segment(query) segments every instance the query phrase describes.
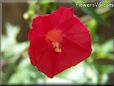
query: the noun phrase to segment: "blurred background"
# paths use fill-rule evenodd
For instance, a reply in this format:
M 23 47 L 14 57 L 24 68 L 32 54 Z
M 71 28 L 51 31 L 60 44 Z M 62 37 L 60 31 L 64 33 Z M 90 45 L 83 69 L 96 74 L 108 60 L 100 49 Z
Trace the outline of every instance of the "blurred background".
M 49 2 L 45 0 L 44 2 L 34 2 L 36 1 L 29 3 L 2 3 L 2 26 L 1 47 L 1 51 L 2 55 L 1 64 L 2 69 L 1 72 L 2 72 L 2 76 L 0 80 L 0 83 L 5 84 L 76 84 L 74 85 L 83 84 L 114 84 L 114 51 L 113 47 L 114 31 L 114 10 L 113 12 L 114 7 L 106 6 L 104 8 L 104 3 L 106 3 L 110 4 L 110 0 L 103 0 L 102 4 L 100 4 L 100 7 L 84 7 L 76 6 L 77 3 L 81 4 L 85 3 L 89 3 L 87 2 L 79 2 L 79 0 L 71 0 L 72 2 L 69 3 L 65 2 Z M 66 7 L 73 7 L 75 11 L 75 13 L 86 26 L 90 32 L 92 40 L 92 53 L 90 57 L 76 66 L 70 68 L 70 69 L 66 70 L 58 75 L 51 79 L 45 76 L 43 73 L 39 72 L 36 68 L 31 65 L 29 60 L 28 53 L 29 42 L 27 37 L 29 29 L 30 29 L 32 20 L 35 16 L 49 14 L 59 8 L 62 4 Z

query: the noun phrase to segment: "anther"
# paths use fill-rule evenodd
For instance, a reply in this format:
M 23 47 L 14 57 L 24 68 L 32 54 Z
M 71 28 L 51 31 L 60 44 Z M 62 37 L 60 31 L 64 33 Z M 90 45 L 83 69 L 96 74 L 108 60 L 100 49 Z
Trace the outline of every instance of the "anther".
M 56 50 L 54 51 L 58 53 L 63 51 L 61 49 L 59 43 L 60 42 L 52 42 L 53 48 Z

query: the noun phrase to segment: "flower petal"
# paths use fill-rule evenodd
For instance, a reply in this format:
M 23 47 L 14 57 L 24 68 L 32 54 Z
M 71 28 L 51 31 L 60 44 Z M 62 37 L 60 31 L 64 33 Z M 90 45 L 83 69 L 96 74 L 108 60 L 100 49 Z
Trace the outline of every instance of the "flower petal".
M 65 37 L 77 44 L 86 49 L 90 51 L 91 51 L 91 42 L 89 32 L 85 26 L 79 21 L 80 20 L 75 17 L 74 17 L 59 27 L 59 30 L 60 28 L 63 32 L 64 36 Z
M 30 59 L 33 66 L 34 66 L 38 65 L 39 59 L 42 58 L 42 54 L 48 50 L 48 45 L 45 41 L 44 38 L 39 38 L 41 39 L 37 39 L 35 40 L 30 42 L 29 53 Z
M 77 45 L 74 43 L 66 39 L 63 40 L 65 41 L 61 44 L 62 48 L 62 51 L 64 51 L 57 55 L 57 57 L 55 59 L 55 67 L 54 71 L 55 69 L 54 75 L 55 75 L 63 71 L 64 70 L 65 70 L 77 64 L 85 59 L 90 56 L 91 52 L 86 50 L 78 45 Z
M 54 73 L 55 66 L 54 63 L 55 65 L 54 61 L 55 63 L 54 58 L 56 58 L 56 55 L 52 47 L 51 46 L 44 52 L 46 53 L 42 54 L 42 57 L 40 59 L 39 64 L 37 64 L 37 66 L 38 70 L 42 72 L 48 76 L 48 77 L 52 78 L 55 74 Z M 56 70 L 55 69 L 55 71 L 56 71 Z
M 66 21 L 73 17 L 73 12 L 74 14 L 73 8 L 66 8 L 62 6 L 63 7 L 61 7 L 56 11 L 49 15 L 50 17 L 50 19 L 53 24 L 54 26 L 55 24 L 55 28 L 56 27 L 62 24 Z
M 50 20 L 48 15 L 44 16 L 37 16 L 37 17 L 33 19 L 32 26 L 33 29 L 37 29 L 38 33 L 44 34 L 48 33 L 46 32 L 49 31 L 51 28 L 52 30 L 54 26 L 52 25 L 54 24 L 51 24 Z

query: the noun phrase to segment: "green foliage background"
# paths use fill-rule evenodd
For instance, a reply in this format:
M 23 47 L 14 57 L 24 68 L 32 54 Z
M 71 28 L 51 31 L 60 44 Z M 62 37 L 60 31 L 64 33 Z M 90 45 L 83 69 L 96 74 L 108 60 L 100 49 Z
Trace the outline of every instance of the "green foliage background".
M 18 25 L 13 25 L 9 23 L 5 23 L 6 33 L 6 35 L 2 34 L 1 40 L 1 44 L 2 60 L 1 59 L 2 67 L 2 74 L 1 83 L 4 84 L 60 84 L 62 83 L 67 84 L 65 83 L 72 84 L 85 84 L 83 83 L 92 84 L 108 84 L 109 82 L 109 75 L 113 73 L 114 73 L 114 68 L 113 70 L 114 64 L 110 63 L 110 62 L 114 62 L 114 57 L 113 40 L 114 38 L 112 37 L 106 39 L 98 33 L 99 29 L 103 28 L 102 33 L 105 31 L 108 31 L 113 28 L 112 25 L 113 20 L 110 21 L 108 20 L 110 16 L 114 15 L 114 13 L 111 7 L 105 6 L 107 7 L 101 7 L 93 8 L 88 7 L 84 8 L 78 7 L 75 6 L 76 3 L 87 3 L 85 2 L 77 2 L 72 0 L 72 3 L 69 3 L 71 8 L 72 6 L 74 9 L 78 9 L 82 12 L 83 16 L 80 17 L 81 21 L 85 24 L 90 32 L 92 40 L 92 50 L 93 50 L 91 55 L 89 58 L 75 66 L 59 74 L 52 79 L 48 78 L 42 73 L 38 72 L 36 68 L 31 65 L 29 60 L 28 53 L 29 42 L 28 41 L 22 42 L 18 42 L 16 39 L 17 35 L 18 35 L 20 26 Z M 50 13 L 58 8 L 61 4 L 62 3 L 58 3 L 58 5 L 56 2 L 52 3 L 49 2 L 45 0 L 45 1 L 41 3 L 37 2 L 29 3 L 28 8 L 28 9 L 23 15 L 23 17 L 24 19 L 29 21 L 29 22 L 28 26 L 31 27 L 31 22 L 34 17 L 38 15 L 38 13 L 43 15 L 44 14 Z M 108 64 L 104 63 L 101 62 L 105 60 L 107 62 L 109 62 Z M 105 2 L 107 0 L 103 0 L 105 1 L 100 5 L 102 6 Z M 111 2 L 107 2 L 108 4 Z

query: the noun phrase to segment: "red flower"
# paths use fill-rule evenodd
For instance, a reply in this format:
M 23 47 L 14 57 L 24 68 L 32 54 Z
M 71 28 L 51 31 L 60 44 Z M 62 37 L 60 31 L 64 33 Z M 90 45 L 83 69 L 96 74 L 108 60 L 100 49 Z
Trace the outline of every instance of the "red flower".
M 74 14 L 73 9 L 74 8 L 69 8 L 61 7 L 56 11 L 48 15 L 42 16 L 38 16 L 34 19 L 33 20 L 32 24 L 32 28 L 29 32 L 28 37 L 30 41 L 29 54 L 31 62 L 32 65 L 37 67 L 39 71 L 40 71 L 47 75 L 47 76 L 52 78 L 52 77 L 68 68 L 77 64 L 85 59 L 90 56 L 91 52 L 91 42 L 89 33 L 87 29 Z

